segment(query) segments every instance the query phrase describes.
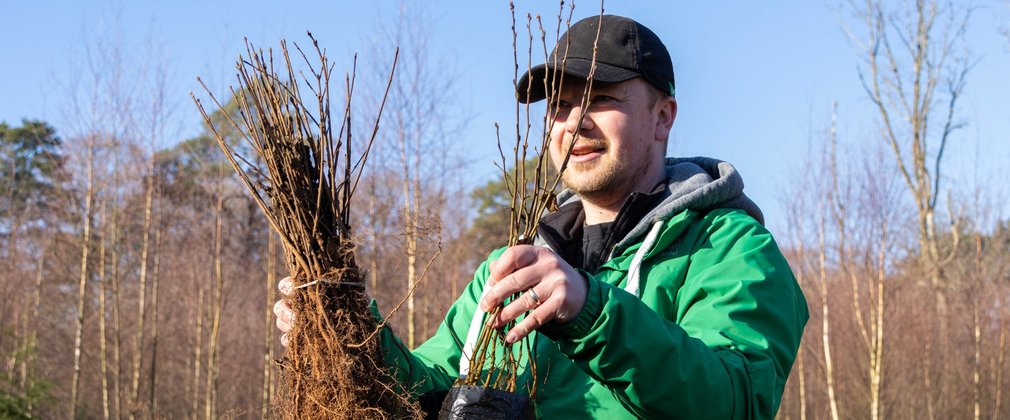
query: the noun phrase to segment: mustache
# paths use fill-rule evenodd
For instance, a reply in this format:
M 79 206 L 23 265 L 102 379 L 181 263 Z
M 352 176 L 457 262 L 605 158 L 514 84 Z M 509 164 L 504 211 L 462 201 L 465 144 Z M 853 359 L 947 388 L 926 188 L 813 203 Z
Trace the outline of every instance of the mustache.
M 590 148 L 594 149 L 605 148 L 609 145 L 609 141 L 603 139 L 589 138 L 580 136 L 574 141 L 574 146 L 578 148 Z M 563 143 L 562 151 L 566 152 L 573 149 L 573 141 L 569 140 Z

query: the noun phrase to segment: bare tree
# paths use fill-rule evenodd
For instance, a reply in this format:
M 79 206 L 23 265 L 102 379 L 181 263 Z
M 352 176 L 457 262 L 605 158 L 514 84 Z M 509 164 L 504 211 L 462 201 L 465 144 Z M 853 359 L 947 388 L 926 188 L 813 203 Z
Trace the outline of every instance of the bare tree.
M 974 236 L 975 248 L 975 263 L 973 291 L 973 348 L 973 367 L 972 371 L 973 381 L 973 419 L 978 420 L 981 415 L 981 327 L 980 303 L 982 284 L 982 241 L 981 234 L 976 232 Z
M 827 252 L 825 241 L 826 222 L 822 215 L 819 225 L 819 232 L 820 246 L 818 251 L 820 292 L 822 317 L 822 343 L 823 359 L 825 371 L 825 383 L 827 391 L 831 416 L 832 420 L 838 420 L 839 416 L 839 412 L 837 400 L 835 393 L 834 372 L 834 362 L 831 353 L 830 337 L 831 335 L 830 331 L 828 293 L 827 291 L 828 287 L 827 262 L 826 264 Z
M 452 140 L 458 130 L 452 123 L 448 106 L 452 92 L 452 77 L 447 77 L 445 66 L 434 66 L 430 32 L 426 23 L 430 20 L 423 5 L 400 2 L 398 16 L 392 27 L 380 29 L 379 45 L 395 44 L 401 48 L 401 63 L 386 106 L 389 113 L 387 128 L 382 134 L 382 142 L 395 151 L 386 160 L 394 162 L 400 175 L 399 184 L 401 202 L 400 217 L 402 244 L 402 254 L 405 258 L 405 281 L 403 294 L 407 294 L 406 313 L 407 347 L 414 348 L 423 338 L 417 332 L 418 310 L 415 306 L 415 293 L 410 293 L 420 280 L 421 267 L 436 251 L 430 246 L 424 246 L 425 239 L 441 237 L 440 218 L 447 194 L 445 180 L 458 163 L 458 159 L 451 155 L 455 149 Z
M 958 101 L 963 93 L 967 75 L 973 64 L 966 49 L 965 33 L 972 10 L 971 4 L 934 0 L 916 0 L 891 9 L 878 0 L 864 2 L 850 1 L 850 5 L 863 22 L 864 27 L 860 36 L 850 32 L 860 51 L 865 65 L 859 70 L 864 89 L 875 106 L 880 122 L 882 139 L 891 148 L 897 168 L 915 204 L 921 264 L 925 269 L 934 294 L 937 320 L 939 324 L 940 390 L 936 400 L 939 407 L 933 407 L 934 395 L 927 389 L 927 400 L 931 418 L 937 416 L 946 417 L 946 365 L 943 361 L 949 339 L 949 308 L 945 289 L 952 286 L 943 269 L 955 255 L 959 234 L 958 217 L 953 217 L 950 232 L 955 243 L 947 252 L 941 249 L 941 237 L 937 225 L 937 202 L 942 193 L 941 184 L 944 155 L 955 131 L 964 125 L 957 119 Z M 924 379 L 929 381 L 931 372 L 926 372 Z
M 151 364 L 148 376 L 149 381 L 148 386 L 148 405 L 150 408 L 150 416 L 154 418 L 158 417 L 156 394 L 158 382 L 157 378 L 158 346 L 158 297 L 160 274 L 162 226 L 162 214 L 159 210 L 155 219 L 154 226 L 155 231 L 153 265 L 151 307 L 152 316 L 151 337 Z
M 46 245 L 43 250 L 38 261 L 31 304 L 31 319 L 37 320 L 39 316 L 39 308 L 41 299 L 42 285 L 44 274 L 45 264 L 49 251 L 50 246 Z M 22 384 L 27 384 L 29 376 L 33 374 L 32 370 L 35 360 L 34 353 L 25 358 L 26 360 L 22 366 L 21 379 Z M 33 326 L 29 331 L 27 340 L 28 348 L 33 349 L 37 348 L 37 327 Z M 30 400 L 27 409 L 27 414 L 31 416 L 33 407 Z
M 148 265 L 152 219 L 153 215 L 153 199 L 154 195 L 153 180 L 153 157 L 145 177 L 145 189 L 144 214 L 142 247 L 140 257 L 139 287 L 137 303 L 137 326 L 133 341 L 132 375 L 130 393 L 130 419 L 135 419 L 139 408 L 139 390 L 143 341 L 145 333 L 146 302 L 147 300 L 146 293 L 148 274 Z
M 830 131 L 830 147 L 827 157 L 831 171 L 828 178 L 832 184 L 826 192 L 829 209 L 825 210 L 822 206 L 818 205 L 818 270 L 822 319 L 822 349 L 825 372 L 825 380 L 831 417 L 834 420 L 839 420 L 839 410 L 836 395 L 834 371 L 834 361 L 831 354 L 830 311 L 828 296 L 828 273 L 827 256 L 828 252 L 827 239 L 827 217 L 826 212 L 833 212 L 835 207 L 834 201 L 837 193 L 837 175 L 834 171 L 834 167 L 837 139 L 837 102 L 833 108 Z
M 81 364 L 81 352 L 87 296 L 87 281 L 90 275 L 89 266 L 92 235 L 95 214 L 94 203 L 99 191 L 96 172 L 102 169 L 99 162 L 101 150 L 113 142 L 109 139 L 115 139 L 117 131 L 105 129 L 107 124 L 117 125 L 118 121 L 108 115 L 109 110 L 115 108 L 123 98 L 116 95 L 121 75 L 119 64 L 121 58 L 116 47 L 108 45 L 101 38 L 93 45 L 86 45 L 86 58 L 88 73 L 91 79 L 83 92 L 77 83 L 72 84 L 72 95 L 71 116 L 79 125 L 77 138 L 84 142 L 84 183 L 81 210 L 81 226 L 77 316 L 74 337 L 72 377 L 70 385 L 69 416 L 74 419 L 77 411 Z
M 874 211 L 873 225 L 878 230 L 877 235 L 879 239 L 876 266 L 876 275 L 872 277 L 876 291 L 875 297 L 871 294 L 873 304 L 870 309 L 870 316 L 872 323 L 870 329 L 870 340 L 868 344 L 870 403 L 871 418 L 875 420 L 883 418 L 882 412 L 881 391 L 883 382 L 884 350 L 884 333 L 887 287 L 887 267 L 891 258 L 889 251 L 891 245 L 889 241 L 890 213 L 892 206 L 889 199 L 891 194 L 885 189 L 881 190 L 876 180 L 868 180 L 871 193 L 866 195 L 874 199 L 870 206 Z
M 795 256 L 791 261 L 798 285 L 802 288 L 809 287 L 806 277 L 808 270 L 805 263 L 809 257 L 806 252 L 803 215 L 807 212 L 803 201 L 794 196 L 787 207 L 790 219 L 796 222 L 789 225 L 792 240 L 796 249 Z M 797 384 L 799 403 L 799 416 L 801 420 L 807 420 L 807 407 L 806 378 L 804 366 L 804 347 L 801 343 L 797 353 L 795 374 L 797 378 Z M 809 179 L 805 177 L 799 179 Z
M 193 309 L 193 314 L 195 334 L 195 341 L 193 347 L 192 370 L 191 394 L 190 398 L 191 406 L 191 414 L 193 418 L 198 418 L 200 403 L 200 389 L 202 366 L 202 354 L 204 331 L 204 325 L 206 306 L 206 289 L 201 282 L 194 280 L 198 288 L 198 295 L 197 304 Z
M 122 418 L 122 337 L 120 281 L 119 261 L 120 253 L 120 226 L 119 222 L 120 216 L 118 205 L 113 204 L 111 208 L 111 223 L 109 227 L 111 238 L 111 255 L 112 269 L 110 286 L 111 286 L 113 337 L 113 362 L 114 372 L 112 388 L 113 396 L 113 404 L 116 419 Z M 113 174 L 113 184 L 114 198 L 118 195 L 121 173 L 120 168 L 119 153 L 113 159 L 114 163 Z
M 79 406 L 101 407 L 103 418 L 122 417 L 125 410 L 121 401 L 122 361 L 123 321 L 120 317 L 122 291 L 121 280 L 131 278 L 132 269 L 124 276 L 119 269 L 121 262 L 129 263 L 136 256 L 129 241 L 120 241 L 132 231 L 130 202 L 122 200 L 124 195 L 129 195 L 135 180 L 123 177 L 123 155 L 133 150 L 139 133 L 137 117 L 139 110 L 137 98 L 146 93 L 137 87 L 144 82 L 142 66 L 132 66 L 128 46 L 118 33 L 120 26 L 115 23 L 95 33 L 85 33 L 78 61 L 71 63 L 76 71 L 68 82 L 67 130 L 82 153 L 76 157 L 77 171 L 71 174 L 73 188 L 81 193 L 79 208 L 83 218 L 78 269 L 78 308 L 74 336 L 74 366 L 69 383 L 70 415 L 87 416 L 94 414 L 79 412 Z M 127 394 L 128 402 L 127 410 L 132 414 L 137 402 L 136 386 L 131 386 Z M 97 318 L 98 334 L 85 333 L 85 320 Z M 96 363 L 81 360 L 90 356 L 91 343 L 95 343 L 98 352 Z M 100 397 L 100 402 L 82 401 L 82 392 Z M 135 346 L 132 353 L 127 353 L 135 361 L 144 354 Z M 104 206 L 100 223 L 94 224 L 99 203 Z M 98 310 L 92 316 L 86 308 L 96 299 Z M 96 373 L 84 372 L 80 370 L 96 364 Z M 110 364 L 108 344 L 112 333 L 112 359 Z M 158 130 L 154 125 L 146 124 L 144 130 Z M 147 266 L 141 268 L 144 283 L 146 279 Z M 111 328 L 107 322 L 111 305 Z M 91 382 L 99 392 L 91 393 Z M 138 326 L 144 332 L 142 316 Z M 88 297 L 93 293 L 98 294 L 95 299 Z M 90 284 L 97 278 L 97 287 Z M 93 261 L 97 250 L 98 262 Z M 142 305 L 145 299 L 141 298 L 137 302 Z M 142 152 L 131 156 L 144 156 Z M 110 289 L 112 301 L 108 301 Z
M 96 156 L 97 134 L 88 135 L 87 145 L 86 168 L 86 186 L 84 200 L 84 208 L 81 221 L 82 231 L 80 243 L 81 248 L 80 267 L 80 278 L 78 290 L 78 298 L 76 327 L 74 339 L 73 375 L 71 385 L 71 394 L 69 418 L 76 418 L 76 411 L 78 400 L 78 391 L 80 376 L 81 343 L 83 334 L 87 285 L 89 256 L 91 237 L 91 228 L 94 222 L 94 212 L 92 206 L 95 194 L 94 169 Z
M 915 201 L 919 216 L 919 242 L 931 271 L 931 281 L 938 284 L 941 280 L 943 262 L 949 260 L 950 255 L 941 255 L 937 240 L 936 215 L 944 153 L 953 133 L 964 125 L 956 119 L 957 103 L 965 88 L 966 76 L 972 65 L 964 46 L 967 23 L 973 9 L 950 2 L 916 0 L 912 14 L 886 10 L 882 4 L 871 0 L 862 6 L 853 3 L 853 8 L 863 16 L 866 26 L 866 40 L 858 41 L 864 55 L 865 67 L 859 72 L 865 90 L 876 107 L 881 121 L 882 138 L 892 149 L 900 173 Z M 940 127 L 935 126 L 934 117 L 941 119 Z
M 216 404 L 217 400 L 218 370 L 218 351 L 223 294 L 222 249 L 223 245 L 222 230 L 224 211 L 223 173 L 218 172 L 217 187 L 215 193 L 213 269 L 214 276 L 210 289 L 210 294 L 208 301 L 211 318 L 207 368 L 207 375 L 204 393 L 205 397 L 204 411 L 206 420 L 217 418 Z
M 150 389 L 147 404 L 140 402 L 140 384 L 145 336 L 148 332 L 146 328 L 148 283 L 151 282 L 152 316 L 153 327 L 150 328 L 152 357 L 148 380 L 152 388 L 156 380 L 155 364 L 156 360 L 157 308 L 153 300 L 157 298 L 157 274 L 153 274 L 148 264 L 159 260 L 157 243 L 160 237 L 160 214 L 155 214 L 155 198 L 158 194 L 155 179 L 155 160 L 159 142 L 163 137 L 168 112 L 166 108 L 167 85 L 166 66 L 167 59 L 155 56 L 144 61 L 161 64 L 150 66 L 151 74 L 148 81 L 149 88 L 145 91 L 143 100 L 135 101 L 142 106 L 132 112 L 138 115 L 134 137 L 147 139 L 147 152 L 140 152 L 144 165 L 143 187 L 144 195 L 143 220 L 138 289 L 136 330 L 133 340 L 132 374 L 130 393 L 130 419 L 135 418 L 140 410 L 146 405 L 147 410 L 154 410 L 154 388 Z M 161 50 L 153 38 L 148 40 L 147 50 L 152 54 L 159 54 Z M 152 248 L 152 229 L 154 229 L 155 243 Z
M 99 252 L 98 282 L 99 288 L 98 292 L 99 314 L 99 344 L 102 406 L 103 419 L 110 419 L 108 374 L 107 351 L 106 310 L 107 310 L 106 297 L 107 269 L 106 264 L 107 260 L 106 255 L 107 244 L 106 242 L 108 225 L 105 219 L 107 212 L 104 200 L 99 213 L 101 216 L 100 224 L 103 230 L 100 235 Z

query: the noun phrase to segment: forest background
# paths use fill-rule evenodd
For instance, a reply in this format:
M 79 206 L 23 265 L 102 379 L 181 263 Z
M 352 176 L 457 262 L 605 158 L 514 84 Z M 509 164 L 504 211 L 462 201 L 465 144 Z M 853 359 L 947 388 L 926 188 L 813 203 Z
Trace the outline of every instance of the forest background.
M 199 75 L 219 97 L 226 97 L 245 36 L 258 47 L 276 47 L 280 39 L 307 44 L 306 30 L 313 31 L 342 75 L 357 58 L 356 111 L 363 122 L 372 117 L 396 46 L 401 60 L 376 149 L 357 197 L 358 262 L 369 271 L 369 287 L 384 312 L 407 298 L 393 327 L 410 347 L 428 338 L 486 253 L 504 242 L 504 205 L 493 123 L 500 123 L 505 138 L 515 125 L 511 16 L 506 2 L 373 2 L 363 5 L 257 1 L 147 4 L 68 2 L 7 2 L 0 13 L 0 123 L 0 382 L 0 417 L 83 418 L 203 418 L 268 416 L 277 391 L 274 360 L 282 355 L 270 312 L 277 280 L 286 274 L 276 239 L 232 172 L 189 99 Z M 739 168 L 806 292 L 812 316 L 778 416 L 785 418 L 1003 418 L 1010 408 L 1007 341 L 1010 295 L 1007 168 L 1010 156 L 1010 4 L 1004 1 L 892 1 L 812 2 L 611 2 L 605 12 L 632 16 L 658 32 L 674 56 L 680 110 L 668 153 L 673 156 L 705 155 L 728 160 Z M 526 13 L 540 14 L 547 28 L 557 27 L 558 3 L 518 2 L 519 56 L 525 55 Z M 578 3 L 573 19 L 599 14 L 599 3 Z

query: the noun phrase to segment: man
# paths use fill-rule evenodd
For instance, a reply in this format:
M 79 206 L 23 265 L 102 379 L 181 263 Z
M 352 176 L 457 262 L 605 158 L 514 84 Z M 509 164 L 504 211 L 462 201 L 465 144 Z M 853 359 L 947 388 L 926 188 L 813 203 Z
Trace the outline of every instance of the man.
M 445 392 L 461 372 L 460 361 L 468 332 L 482 320 L 483 312 L 519 293 L 492 322 L 495 327 L 520 319 L 505 335 L 513 343 L 533 333 L 536 353 L 537 415 L 546 418 L 772 418 L 775 414 L 807 320 L 806 303 L 784 258 L 763 223 L 761 211 L 743 193 L 742 179 L 730 164 L 707 158 L 663 158 L 677 109 L 672 64 L 667 49 L 652 31 L 631 19 L 610 15 L 577 21 L 561 38 L 550 62 L 532 69 L 519 81 L 517 95 L 522 103 L 548 99 L 551 105 L 551 159 L 558 166 L 571 148 L 558 210 L 543 217 L 535 246 L 517 246 L 494 252 L 447 314 L 436 335 L 409 354 L 388 350 L 387 358 L 403 384 L 418 396 Z M 288 330 L 291 314 L 281 301 L 277 304 L 278 328 Z M 565 74 L 555 92 L 545 92 L 544 80 L 557 70 Z M 598 43 L 588 106 L 582 100 L 594 55 L 594 43 Z M 387 329 L 383 338 L 387 350 L 395 338 Z

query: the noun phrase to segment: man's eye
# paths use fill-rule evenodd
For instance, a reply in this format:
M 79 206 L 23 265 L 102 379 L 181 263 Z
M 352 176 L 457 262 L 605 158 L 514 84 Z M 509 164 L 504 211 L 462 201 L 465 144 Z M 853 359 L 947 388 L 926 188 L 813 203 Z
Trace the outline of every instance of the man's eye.
M 559 100 L 550 104 L 550 111 L 553 113 L 557 113 L 566 112 L 572 108 L 569 102 L 563 100 Z
M 591 99 L 591 103 L 596 104 L 604 103 L 608 103 L 612 102 L 616 100 L 614 97 L 606 95 L 596 95 Z

